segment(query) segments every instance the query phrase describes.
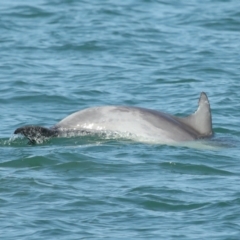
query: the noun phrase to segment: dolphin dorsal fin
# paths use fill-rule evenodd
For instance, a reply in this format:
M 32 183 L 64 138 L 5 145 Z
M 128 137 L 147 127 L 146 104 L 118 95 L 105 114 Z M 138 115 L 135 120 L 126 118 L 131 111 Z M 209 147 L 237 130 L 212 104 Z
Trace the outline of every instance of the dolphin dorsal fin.
M 211 113 L 210 104 L 207 97 L 206 93 L 202 92 L 200 96 L 198 104 L 198 108 L 196 112 L 189 116 L 185 118 L 178 118 L 178 122 L 179 121 L 190 127 L 196 131 L 199 135 L 199 137 L 205 137 L 212 136 L 213 133 L 212 128 L 212 120 Z

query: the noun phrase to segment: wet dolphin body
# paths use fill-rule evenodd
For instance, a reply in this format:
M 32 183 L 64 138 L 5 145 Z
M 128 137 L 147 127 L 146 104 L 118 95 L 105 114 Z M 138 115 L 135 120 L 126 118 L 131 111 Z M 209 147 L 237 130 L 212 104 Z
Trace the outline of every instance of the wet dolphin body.
M 193 140 L 211 137 L 213 133 L 212 128 L 212 122 L 210 105 L 206 94 L 202 92 L 200 96 L 197 111 L 191 115 L 184 118 L 173 116 L 169 114 L 153 110 L 138 107 L 120 106 L 105 106 L 88 108 L 74 113 L 65 118 L 52 127 L 48 128 L 37 126 L 27 126 L 21 127 L 15 130 L 14 134 L 21 134 L 29 139 L 30 143 L 34 143 L 38 142 L 38 139 L 62 136 L 66 136 L 67 133 L 76 133 L 75 136 L 84 133 L 91 134 L 108 132 L 109 133 L 116 133 L 125 135 L 136 136 L 137 139 L 142 137 L 146 139 L 153 140 L 153 139 L 161 143 L 173 143 Z

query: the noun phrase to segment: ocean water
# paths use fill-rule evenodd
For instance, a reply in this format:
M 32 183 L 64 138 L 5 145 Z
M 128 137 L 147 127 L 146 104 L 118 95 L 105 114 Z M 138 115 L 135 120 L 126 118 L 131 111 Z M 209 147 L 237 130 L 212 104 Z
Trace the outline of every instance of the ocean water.
M 0 151 L 0 235 L 3 240 L 14 239 L 144 239 L 240 239 L 240 149 L 240 39 L 240 0 L 230 0 L 176 1 L 131 0 L 121 1 L 35 0 L 9 1 L 3 0 L 0 5 Z M 159 110 L 180 116 L 186 116 L 196 110 L 199 96 L 202 91 L 207 92 L 211 105 L 215 136 L 208 144 L 217 143 L 217 149 L 182 146 L 174 146 L 136 142 L 126 139 L 116 139 L 88 137 L 57 138 L 32 146 L 24 138 L 13 136 L 14 130 L 20 126 L 31 124 L 50 127 L 71 113 L 84 108 L 102 105 L 129 105 Z

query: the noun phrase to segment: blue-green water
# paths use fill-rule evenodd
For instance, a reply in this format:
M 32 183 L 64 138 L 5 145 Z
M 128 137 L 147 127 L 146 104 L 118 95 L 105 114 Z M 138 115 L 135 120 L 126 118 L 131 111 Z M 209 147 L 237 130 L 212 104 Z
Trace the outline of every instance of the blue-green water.
M 240 233 L 240 164 L 239 160 L 240 152 L 240 102 L 240 0 L 170 1 L 133 0 L 119 1 L 35 0 L 9 1 L 0 2 L 0 120 L 0 233 L 1 239 L 176 239 L 239 239 Z M 35 146 L 28 145 L 26 139 L 11 137 L 17 127 L 28 124 L 51 126 L 72 112 L 91 106 L 112 104 L 138 106 L 160 110 L 178 115 L 187 115 L 196 110 L 198 98 L 201 91 L 207 92 L 211 103 L 215 140 L 226 146 L 216 150 L 139 143 L 121 139 L 74 138 L 54 139 Z

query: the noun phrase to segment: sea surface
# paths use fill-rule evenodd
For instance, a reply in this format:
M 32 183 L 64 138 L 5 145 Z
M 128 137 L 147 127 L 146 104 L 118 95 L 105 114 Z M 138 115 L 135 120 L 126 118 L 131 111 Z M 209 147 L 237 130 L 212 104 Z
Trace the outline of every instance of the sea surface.
M 61 240 L 94 239 L 185 239 L 240 240 L 240 0 L 235 0 L 126 0 L 122 1 L 76 0 L 28 0 L 16 1 L 0 0 L 0 199 L 0 238 L 4 240 L 55 239 Z M 12 133 L 16 128 L 30 124 L 50 127 L 71 113 L 88 107 L 104 105 L 128 105 L 160 110 L 178 116 L 187 116 L 197 109 L 199 96 L 202 91 L 206 92 L 211 103 L 214 137 L 204 147 L 178 146 L 145 143 L 126 139 L 89 137 L 55 138 L 36 145 L 29 145 L 27 140 Z

